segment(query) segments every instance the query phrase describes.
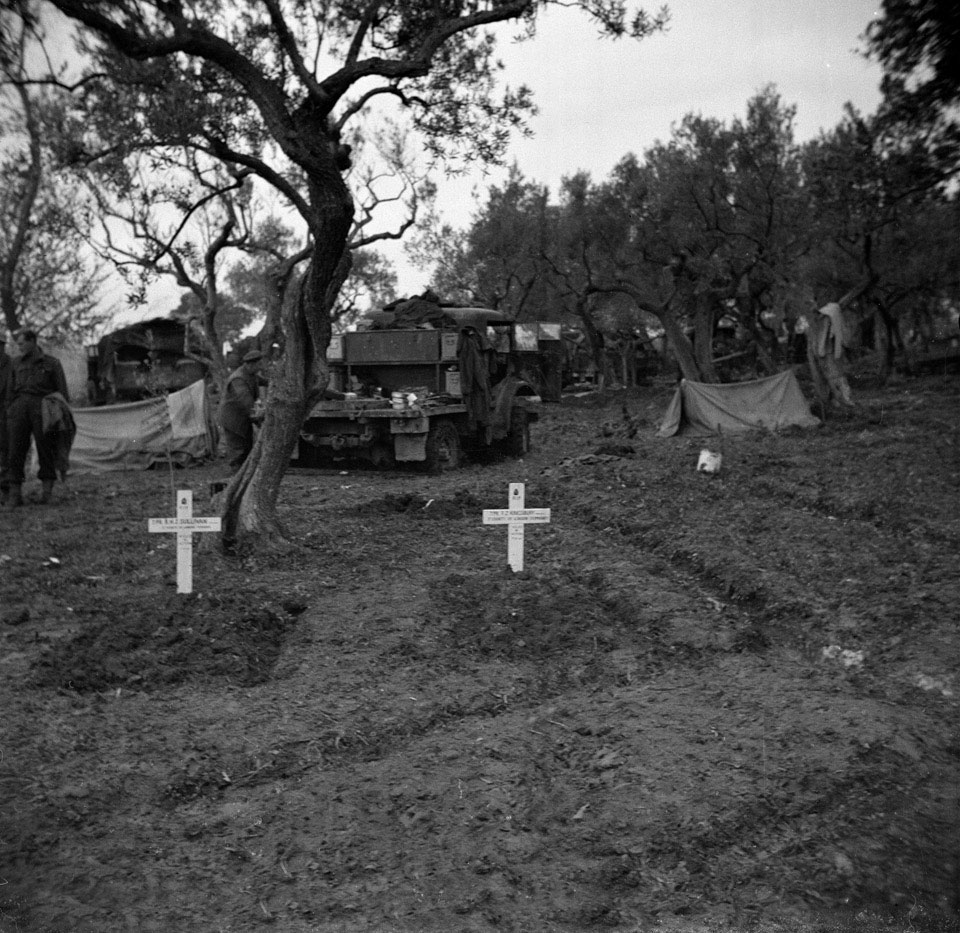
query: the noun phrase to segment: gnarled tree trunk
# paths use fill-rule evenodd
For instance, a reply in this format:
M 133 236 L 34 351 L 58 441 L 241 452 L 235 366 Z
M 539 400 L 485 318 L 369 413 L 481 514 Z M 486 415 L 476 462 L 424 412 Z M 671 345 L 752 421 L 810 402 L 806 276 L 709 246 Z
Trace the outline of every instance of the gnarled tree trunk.
M 719 383 L 720 381 L 713 359 L 713 340 L 715 324 L 715 308 L 713 296 L 708 292 L 698 293 L 695 299 L 694 332 L 694 340 L 693 347 L 698 370 L 700 375 L 699 381 L 710 383 Z
M 276 514 L 281 481 L 295 450 L 303 420 L 328 383 L 329 371 L 325 357 L 331 334 L 329 308 L 350 268 L 344 258 L 354 205 L 340 174 L 331 163 L 330 170 L 337 176 L 334 184 L 329 177 L 313 187 L 317 221 L 313 231 L 313 246 L 309 269 L 303 277 L 296 300 L 288 302 L 281 313 L 284 350 L 267 391 L 264 422 L 250 454 L 230 482 L 224 494 L 222 513 L 222 541 L 226 551 L 246 550 L 259 540 L 276 544 L 288 537 Z

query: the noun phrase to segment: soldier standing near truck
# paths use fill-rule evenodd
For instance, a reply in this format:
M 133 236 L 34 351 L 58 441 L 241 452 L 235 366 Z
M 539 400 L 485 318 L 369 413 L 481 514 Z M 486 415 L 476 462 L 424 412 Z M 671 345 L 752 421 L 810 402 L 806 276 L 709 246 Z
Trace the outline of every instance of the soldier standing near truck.
M 256 349 L 245 354 L 241 365 L 228 377 L 219 411 L 219 421 L 223 434 L 224 449 L 230 465 L 235 471 L 239 469 L 252 449 L 254 440 L 253 426 L 255 419 L 254 413 L 259 394 L 262 353 Z

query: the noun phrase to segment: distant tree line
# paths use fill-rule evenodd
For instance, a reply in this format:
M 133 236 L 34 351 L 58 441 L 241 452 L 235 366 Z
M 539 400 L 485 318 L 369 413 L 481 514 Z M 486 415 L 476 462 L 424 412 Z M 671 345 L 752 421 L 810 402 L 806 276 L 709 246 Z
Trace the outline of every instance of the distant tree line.
M 611 338 L 665 334 L 681 374 L 697 381 L 719 381 L 717 359 L 729 355 L 728 333 L 734 327 L 759 374 L 784 368 L 810 313 L 869 279 L 858 308 L 863 323 L 883 351 L 881 371 L 887 373 L 909 336 L 929 334 L 935 321 L 960 305 L 960 212 L 951 153 L 930 145 L 929 129 L 889 111 L 866 117 L 848 105 L 838 126 L 807 143 L 797 143 L 793 128 L 795 113 L 771 85 L 747 102 L 745 118 L 727 122 L 690 114 L 683 118 L 670 137 L 639 156 L 627 153 L 604 181 L 580 172 L 564 178 L 555 199 L 543 184 L 512 170 L 504 184 L 492 187 L 466 229 L 457 230 L 436 221 L 414 238 L 411 254 L 435 266 L 434 289 L 466 302 L 494 307 L 527 319 L 560 320 L 574 324 L 587 338 L 598 371 L 604 371 Z

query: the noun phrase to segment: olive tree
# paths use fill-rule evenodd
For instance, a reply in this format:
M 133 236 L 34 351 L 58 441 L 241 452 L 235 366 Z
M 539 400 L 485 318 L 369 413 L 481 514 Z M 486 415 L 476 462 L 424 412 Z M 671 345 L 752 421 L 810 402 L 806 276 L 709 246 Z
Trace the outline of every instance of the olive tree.
M 310 236 L 309 264 L 295 300 L 286 304 L 282 318 L 285 352 L 268 391 L 265 420 L 254 449 L 225 492 L 223 510 L 225 544 L 285 536 L 275 513 L 280 482 L 290 460 L 304 416 L 329 379 L 324 355 L 332 329 L 328 309 L 350 270 L 345 249 L 354 220 L 355 204 L 346 176 L 352 158 L 348 133 L 355 119 L 375 108 L 399 107 L 422 136 L 427 153 L 440 157 L 463 155 L 490 161 L 501 159 L 511 128 L 520 126 L 533 105 L 527 88 L 499 90 L 493 26 L 511 22 L 532 37 L 538 15 L 549 5 L 580 7 L 610 35 L 642 37 L 663 26 L 666 14 L 631 13 L 615 0 L 431 0 L 376 2 L 300 0 L 48 0 L 79 25 L 90 64 L 85 88 L 90 102 L 111 115 L 115 128 L 156 145 L 191 145 L 235 167 L 248 169 L 273 186 L 302 217 Z M 126 105 L 117 113 L 118 93 Z

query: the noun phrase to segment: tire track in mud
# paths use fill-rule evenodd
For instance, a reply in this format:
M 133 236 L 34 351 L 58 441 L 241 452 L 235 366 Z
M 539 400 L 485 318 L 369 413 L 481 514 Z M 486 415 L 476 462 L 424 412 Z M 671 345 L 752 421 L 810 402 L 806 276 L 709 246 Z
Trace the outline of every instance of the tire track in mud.
M 445 671 L 465 669 L 465 654 L 527 667 L 509 687 L 510 705 L 530 710 L 574 687 L 596 688 L 662 673 L 668 666 L 704 666 L 718 653 L 764 650 L 768 643 L 741 603 L 725 605 L 711 594 L 719 591 L 679 561 L 658 560 L 652 570 L 638 577 L 636 568 L 648 565 L 652 549 L 617 546 L 617 559 L 612 569 L 605 548 L 596 549 L 596 517 L 587 512 L 576 529 L 566 526 L 563 547 L 570 548 L 570 535 L 578 536 L 580 556 L 593 552 L 594 559 L 584 571 L 560 567 L 517 575 L 505 574 L 494 555 L 501 545 L 490 543 L 490 557 L 485 566 L 460 566 L 430 583 L 430 606 L 419 607 L 425 621 L 391 639 L 381 630 L 378 637 L 386 639 L 380 651 L 385 667 L 427 662 L 439 680 Z M 477 483 L 471 489 L 453 488 L 451 496 L 426 498 L 423 493 L 388 493 L 382 497 L 356 496 L 352 509 L 359 515 L 376 517 L 382 541 L 409 540 L 411 522 L 430 539 L 452 535 L 464 541 L 463 550 L 471 551 L 490 531 L 476 527 L 482 507 L 498 507 L 491 482 Z M 387 752 L 393 745 L 451 724 L 496 715 L 504 693 L 489 692 L 481 686 L 467 702 L 452 702 L 365 733 L 353 728 L 334 738 L 335 754 L 364 757 Z M 354 599 L 354 609 L 339 599 L 336 613 L 364 616 L 366 601 Z M 382 602 L 392 604 L 389 575 L 384 576 Z M 535 548 L 540 563 L 555 542 L 546 541 Z M 708 618 L 708 634 L 697 632 L 696 615 Z M 388 546 L 383 545 L 383 568 L 389 574 Z M 444 550 L 444 556 L 454 562 L 457 554 Z M 440 631 L 442 644 L 427 630 Z M 544 494 L 534 482 L 534 497 Z M 563 655 L 564 663 L 546 663 Z
M 743 598 L 735 589 L 719 588 L 710 567 L 696 564 L 697 554 L 687 555 L 666 537 L 652 542 L 628 523 L 618 530 L 611 523 L 619 512 L 581 511 L 578 530 L 565 529 L 567 547 L 571 537 L 582 536 L 579 556 L 589 556 L 591 541 L 597 563 L 571 575 L 539 570 L 512 577 L 499 574 L 483 577 L 484 567 L 454 570 L 434 583 L 430 597 L 442 609 L 432 625 L 450 612 L 461 621 L 446 626 L 446 636 L 454 649 L 470 652 L 482 661 L 501 661 L 537 670 L 537 675 L 519 674 L 501 708 L 487 699 L 472 707 L 457 705 L 386 726 L 366 748 L 355 748 L 353 755 L 369 763 L 386 760 L 440 732 L 468 728 L 471 721 L 517 715 L 531 716 L 569 693 L 628 689 L 635 679 L 657 680 L 678 669 L 706 674 L 720 658 L 772 650 L 769 663 L 776 664 L 791 641 L 771 640 L 769 623 L 778 621 L 783 608 L 760 589 Z M 842 849 L 838 849 L 833 867 L 823 857 L 823 846 L 843 843 L 845 827 L 826 833 L 830 809 L 854 788 L 862 788 L 860 804 L 847 815 L 868 820 L 891 765 L 864 770 L 855 761 L 833 774 L 824 771 L 807 803 L 799 806 L 797 787 L 786 786 L 759 806 L 753 798 L 728 814 L 723 824 L 707 833 L 682 821 L 661 826 L 661 839 L 682 838 L 703 863 L 723 856 L 739 863 L 742 883 L 748 883 L 756 850 L 790 861 L 796 889 L 805 877 L 808 895 L 816 901 L 808 879 L 816 878 L 821 897 L 857 888 L 857 881 L 839 881 L 836 865 L 846 866 Z M 674 608 L 697 628 L 696 615 L 713 628 L 719 619 L 703 611 L 703 601 L 731 600 L 720 608 L 730 631 L 726 640 L 696 645 L 694 652 L 670 651 L 666 641 L 654 647 L 665 656 L 658 665 L 634 665 L 644 638 L 624 635 L 626 619 L 636 621 L 637 595 L 650 589 L 655 572 L 661 598 L 665 592 L 663 576 L 671 577 L 670 586 L 685 595 L 695 590 L 699 603 Z M 637 879 L 655 863 L 670 877 L 670 851 L 658 854 L 654 838 L 650 856 L 623 869 L 623 851 L 607 856 L 598 848 L 594 882 L 601 888 L 637 888 Z M 633 590 L 616 580 L 654 555 L 660 559 L 643 583 L 635 581 Z M 597 541 L 616 529 L 632 546 L 617 545 L 613 570 L 608 553 L 597 553 Z M 557 603 L 577 604 L 591 607 L 581 612 L 576 633 L 569 632 Z M 761 871 L 754 880 L 761 889 L 758 903 L 765 903 L 791 885 L 770 886 L 770 875 Z M 895 787 L 885 806 L 902 806 L 911 793 L 921 794 L 925 782 Z M 441 665 L 446 653 L 434 644 L 425 652 L 416 649 L 412 660 Z M 546 775 L 557 771 L 550 756 L 535 767 Z M 444 515 L 443 500 L 435 501 L 440 506 L 433 518 L 462 518 L 454 510 Z M 897 842 L 888 838 L 884 857 L 890 865 Z M 877 878 L 860 886 L 865 894 L 876 894 Z M 536 550 L 540 563 L 550 551 L 549 541 Z M 762 845 L 757 841 L 779 832 L 784 839 Z M 592 646 L 575 636 L 594 631 Z M 529 629 L 538 616 L 547 620 L 540 630 Z M 458 532 L 474 540 L 477 532 L 458 527 Z M 792 812 L 784 828 L 784 810 Z M 564 585 L 576 591 L 563 596 Z M 418 638 L 408 633 L 408 646 Z M 619 663 L 604 666 L 614 656 Z M 874 864 L 874 875 L 884 875 Z M 657 624 L 655 615 L 644 620 Z
M 721 818 L 705 828 L 686 812 L 668 809 L 659 798 L 654 803 L 664 812 L 650 823 L 639 810 L 622 820 L 613 849 L 609 837 L 611 781 L 602 784 L 605 775 L 621 775 L 634 787 L 629 748 L 641 747 L 650 724 L 679 714 L 674 701 L 638 704 L 641 680 L 599 684 L 593 700 L 575 713 L 564 709 L 565 697 L 583 694 L 585 683 L 520 676 L 502 702 L 482 701 L 479 706 L 423 710 L 365 736 L 365 742 L 343 743 L 316 762 L 336 784 L 359 768 L 391 773 L 399 761 L 424 759 L 423 750 L 438 746 L 453 750 L 455 734 L 464 736 L 453 764 L 463 759 L 481 720 L 502 739 L 487 772 L 512 790 L 493 805 L 495 814 L 511 816 L 516 832 L 550 841 L 553 860 L 577 877 L 580 896 L 589 889 L 592 896 L 577 907 L 565 903 L 561 912 L 567 919 L 585 920 L 588 908 L 599 916 L 630 918 L 656 902 L 664 909 L 688 910 L 698 897 L 731 898 L 730 885 L 737 884 L 744 910 L 759 909 L 815 883 L 820 896 L 842 896 L 848 889 L 822 851 L 831 845 L 842 856 L 842 831 L 828 832 L 830 806 L 860 782 L 856 762 L 846 767 L 842 757 L 812 769 L 799 765 L 786 745 L 781 767 L 774 749 L 762 771 L 759 762 L 760 736 L 744 733 L 733 784 L 740 788 Z M 657 696 L 657 687 L 690 694 L 688 717 L 694 720 L 718 704 L 690 676 L 668 683 L 681 675 L 674 669 L 652 679 L 648 698 Z M 665 776 L 697 758 L 697 775 L 721 768 L 718 752 L 695 746 L 666 757 L 660 768 L 650 767 L 654 785 L 678 780 Z M 413 821 L 423 812 L 444 812 L 433 789 L 396 797 L 391 805 L 401 821 Z M 647 725 L 624 730 L 608 712 L 617 701 L 627 704 Z M 593 811 L 589 822 L 571 823 L 571 814 L 587 799 Z M 522 863 L 501 856 L 492 863 L 523 875 Z M 769 779 L 770 791 L 759 801 L 746 787 Z M 789 767 L 811 779 L 802 790 L 783 773 Z M 505 908 L 495 889 L 485 903 Z M 386 692 L 393 697 L 404 693 L 403 680 Z M 837 702 L 827 684 L 820 703 Z M 596 814 L 605 828 L 601 833 L 589 828 Z M 744 700 L 744 718 L 759 700 Z M 808 680 L 792 689 L 813 694 Z M 765 692 L 761 682 L 752 688 L 754 697 Z M 385 715 L 371 711 L 370 719 L 381 722 Z M 487 843 L 475 842 L 483 859 Z M 293 776 L 273 771 L 270 780 Z M 525 663 L 543 664 L 543 654 Z M 702 777 L 689 784 L 692 795 Z M 776 676 L 764 663 L 765 677 Z
M 366 708 L 362 723 L 340 719 L 320 726 L 316 765 L 333 758 L 369 760 L 433 731 L 499 715 L 504 709 L 533 711 L 545 702 L 577 686 L 600 690 L 607 685 L 630 682 L 679 664 L 705 664 L 719 646 L 692 633 L 688 620 L 695 607 L 684 597 L 675 598 L 673 608 L 651 604 L 652 577 L 636 578 L 627 558 L 611 571 L 602 569 L 602 554 L 591 566 L 573 576 L 552 571 L 514 575 L 502 572 L 492 558 L 488 567 L 463 566 L 433 580 L 422 600 L 406 604 L 402 618 L 378 616 L 377 604 L 395 605 L 399 599 L 391 593 L 394 583 L 404 589 L 410 583 L 408 570 L 385 563 L 377 595 L 360 590 L 317 597 L 287 639 L 285 656 L 272 676 L 287 682 L 308 665 L 318 681 L 346 676 L 354 649 L 369 650 L 374 641 L 380 662 L 375 673 L 367 667 L 350 673 L 350 682 L 374 703 L 373 689 L 395 677 L 402 680 L 407 667 L 428 667 L 432 683 L 440 684 L 452 673 L 462 684 L 473 684 L 462 697 L 446 697 L 397 718 L 395 709 Z M 268 782 L 297 756 L 278 748 L 275 762 L 250 778 L 252 784 Z M 445 516 L 442 499 L 432 518 L 421 521 L 423 533 L 435 537 L 437 520 Z M 396 540 L 390 522 L 408 523 L 406 518 L 383 516 L 379 525 L 385 541 Z M 317 618 L 325 619 L 323 635 L 303 634 Z M 489 677 L 493 664 L 501 664 L 506 675 L 497 682 Z M 379 504 L 361 506 L 361 512 L 379 514 Z M 707 611 L 717 617 L 717 607 L 704 602 Z M 417 684 L 417 694 L 429 689 L 429 684 Z M 683 618 L 670 630 L 674 616 Z M 726 640 L 736 649 L 735 635 Z
M 474 686 L 467 696 L 434 702 L 397 719 L 391 710 L 364 712 L 364 727 L 343 722 L 322 732 L 329 738 L 318 743 L 325 760 L 368 760 L 389 755 L 398 747 L 436 731 L 457 727 L 474 720 L 495 718 L 506 710 L 531 714 L 550 701 L 574 689 L 600 690 L 662 675 L 671 668 L 702 669 L 716 654 L 754 649 L 757 645 L 739 640 L 729 618 L 722 623 L 729 630 L 719 638 L 720 607 L 685 592 L 665 601 L 663 584 L 652 576 L 637 577 L 629 555 L 621 551 L 616 567 L 602 569 L 602 554 L 580 574 L 528 573 L 516 575 L 478 573 L 473 567 L 435 579 L 423 604 L 406 606 L 408 614 L 402 619 L 369 618 L 369 596 L 336 597 L 336 610 L 341 629 L 363 618 L 377 634 L 355 634 L 363 643 L 375 636 L 381 663 L 375 679 L 384 684 L 411 665 L 427 665 L 437 684 L 451 673 Z M 306 664 L 322 682 L 326 677 L 312 650 L 302 643 L 293 647 L 297 660 L 282 664 L 274 676 L 287 680 Z M 253 783 L 268 782 L 290 757 L 281 752 L 272 767 L 261 769 Z M 349 669 L 349 653 L 341 655 L 342 638 L 321 652 L 326 656 L 336 653 L 339 672 Z M 696 632 L 691 616 L 700 611 L 715 629 L 705 636 Z M 395 604 L 389 572 L 382 580 L 378 602 Z M 508 671 L 507 679 L 498 686 L 487 677 L 495 662 Z M 362 685 L 373 677 L 369 670 L 350 675 L 351 682 Z M 674 585 L 688 591 L 690 586 L 680 579 Z M 420 683 L 418 692 L 429 691 L 429 684 Z M 329 614 L 315 604 L 313 613 Z M 393 574 L 404 582 L 403 570 Z M 390 539 L 388 521 L 382 528 Z
M 783 523 L 780 544 L 770 548 L 768 520 L 770 497 L 761 489 L 758 497 L 751 478 L 743 485 L 705 480 L 691 493 L 684 482 L 664 473 L 642 481 L 637 478 L 644 468 L 639 464 L 608 473 L 608 485 L 632 485 L 647 489 L 662 482 L 664 494 L 655 500 L 647 496 L 640 502 L 607 503 L 596 497 L 579 508 L 583 521 L 617 536 L 618 549 L 625 540 L 649 555 L 659 557 L 723 601 L 732 601 L 759 632 L 766 628 L 780 640 L 791 639 L 799 646 L 813 647 L 820 631 L 847 609 L 864 614 L 883 605 L 884 598 L 906 603 L 902 585 L 897 579 L 912 559 L 931 583 L 947 569 L 947 555 L 924 540 L 904 540 L 868 520 L 845 521 L 835 515 L 808 510 L 777 510 Z M 844 561 L 864 568 L 891 566 L 891 572 L 865 582 L 834 576 L 832 555 L 844 554 Z M 697 531 L 705 522 L 712 526 L 709 541 L 697 540 Z M 695 511 L 695 520 L 688 524 L 683 516 Z M 762 553 L 753 544 L 754 539 L 765 543 Z M 789 617 L 791 626 L 780 624 Z

